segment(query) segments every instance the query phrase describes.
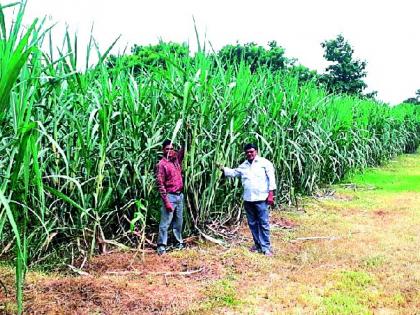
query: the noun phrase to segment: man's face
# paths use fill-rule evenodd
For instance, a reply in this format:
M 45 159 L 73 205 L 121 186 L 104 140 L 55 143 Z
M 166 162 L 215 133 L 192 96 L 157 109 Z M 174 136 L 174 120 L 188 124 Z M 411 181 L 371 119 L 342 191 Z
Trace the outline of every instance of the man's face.
M 164 157 L 165 157 L 169 159 L 174 157 L 175 156 L 175 152 L 172 144 L 168 144 L 170 145 L 166 145 L 163 149 L 163 151 Z
M 246 150 L 245 151 L 245 155 L 247 160 L 251 162 L 252 161 L 254 160 L 258 152 L 258 151 L 253 148 Z

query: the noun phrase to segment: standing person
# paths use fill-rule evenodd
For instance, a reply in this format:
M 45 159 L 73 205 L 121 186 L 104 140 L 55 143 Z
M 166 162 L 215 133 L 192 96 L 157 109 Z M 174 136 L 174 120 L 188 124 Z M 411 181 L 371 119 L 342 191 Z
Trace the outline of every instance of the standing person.
M 234 169 L 226 167 L 222 167 L 225 177 L 240 177 L 244 190 L 243 194 L 244 206 L 246 212 L 248 224 L 253 237 L 254 245 L 249 249 L 253 252 L 259 252 L 269 256 L 273 256 L 270 241 L 269 213 L 268 206 L 274 204 L 274 191 L 276 188 L 274 168 L 272 163 L 266 159 L 258 155 L 258 147 L 254 144 L 249 143 L 244 146 L 244 152 L 247 159 L 240 165 Z
M 156 181 L 162 201 L 161 216 L 159 227 L 158 245 L 157 252 L 160 255 L 165 254 L 168 240 L 168 230 L 171 224 L 173 225 L 173 233 L 176 240 L 176 249 L 183 249 L 184 247 L 182 236 L 183 212 L 183 195 L 182 162 L 184 155 L 184 151 L 183 147 L 180 151 L 175 151 L 171 140 L 166 139 L 162 144 L 163 156 L 156 166 Z

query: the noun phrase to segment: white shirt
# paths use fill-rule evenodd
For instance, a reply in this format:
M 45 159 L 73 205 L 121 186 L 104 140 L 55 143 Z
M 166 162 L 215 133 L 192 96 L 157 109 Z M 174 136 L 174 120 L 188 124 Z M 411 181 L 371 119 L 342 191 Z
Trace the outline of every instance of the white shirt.
M 243 197 L 244 201 L 262 201 L 267 199 L 269 191 L 276 189 L 275 177 L 273 163 L 262 157 L 256 156 L 251 164 L 248 160 L 244 161 L 239 167 L 233 169 L 226 167 L 223 168 L 225 177 L 240 177 L 244 188 Z

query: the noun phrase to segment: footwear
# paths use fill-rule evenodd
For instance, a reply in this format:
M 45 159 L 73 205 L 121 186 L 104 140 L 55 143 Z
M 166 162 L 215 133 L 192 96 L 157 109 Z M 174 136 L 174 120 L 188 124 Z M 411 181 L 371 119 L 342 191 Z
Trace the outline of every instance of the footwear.
M 264 255 L 268 257 L 271 257 L 275 255 L 269 250 L 265 252 L 264 251 Z
M 185 245 L 182 243 L 178 243 L 175 247 L 176 250 L 181 250 L 185 249 Z
M 157 253 L 158 255 L 162 255 L 166 254 L 166 248 L 163 246 L 159 246 L 157 249 Z
M 249 250 L 254 253 L 260 253 L 261 251 L 261 249 L 255 245 L 254 245 L 250 247 Z

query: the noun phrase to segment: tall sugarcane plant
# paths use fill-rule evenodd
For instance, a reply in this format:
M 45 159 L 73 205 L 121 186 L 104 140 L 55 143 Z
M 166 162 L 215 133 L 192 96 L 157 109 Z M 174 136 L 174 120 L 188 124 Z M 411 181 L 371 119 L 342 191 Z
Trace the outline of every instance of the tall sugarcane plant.
M 4 10 L 17 4 L 0 6 L 0 122 L 6 132 L 1 134 L 11 140 L 6 150 L 8 158 L 0 188 L 0 238 L 5 225 L 10 226 L 15 241 L 16 265 L 16 285 L 18 313 L 22 313 L 23 293 L 23 287 L 28 255 L 28 233 L 27 228 L 29 221 L 28 197 L 31 180 L 36 186 L 41 206 L 44 200 L 40 168 L 38 161 L 38 149 L 36 123 L 32 118 L 32 104 L 29 99 L 32 93 L 36 93 L 36 82 L 33 86 L 32 71 L 28 65 L 28 59 L 31 55 L 35 56 L 37 49 L 37 19 L 33 22 L 25 32 L 21 32 L 23 15 L 26 3 L 22 2 L 16 17 L 9 31 L 7 31 Z M 6 131 L 10 128 L 11 133 Z M 37 62 L 35 57 L 33 63 Z M 12 113 L 11 117 L 7 113 Z

